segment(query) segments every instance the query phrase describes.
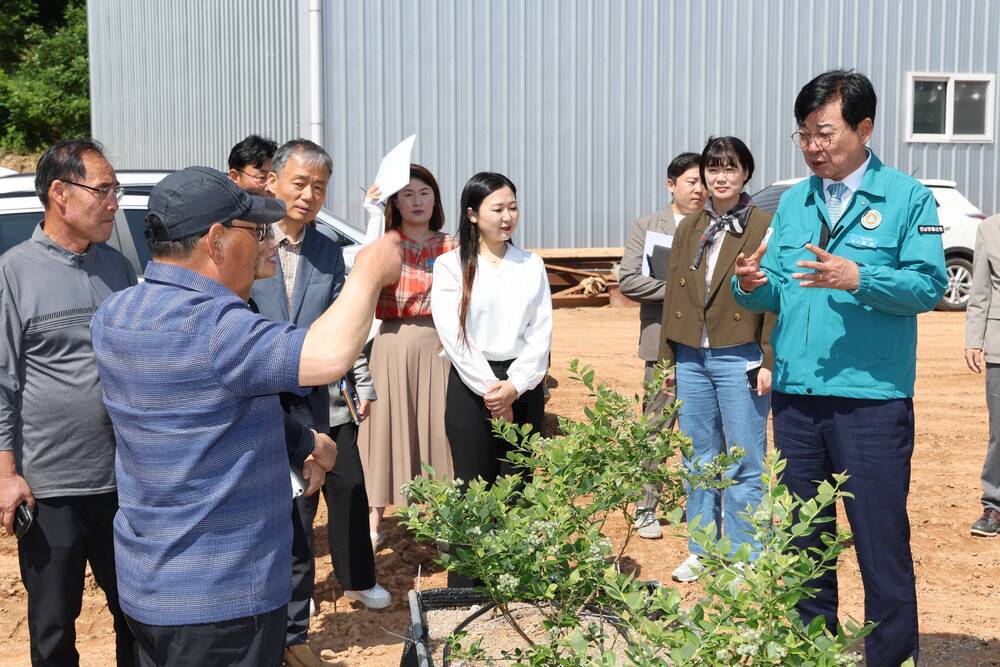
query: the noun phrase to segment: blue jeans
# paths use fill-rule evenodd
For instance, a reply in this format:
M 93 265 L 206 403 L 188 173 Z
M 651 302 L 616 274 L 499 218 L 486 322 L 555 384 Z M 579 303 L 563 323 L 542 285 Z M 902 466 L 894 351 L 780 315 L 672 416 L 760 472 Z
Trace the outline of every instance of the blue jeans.
M 757 342 L 722 348 L 695 348 L 675 343 L 677 397 L 682 403 L 678 416 L 679 428 L 693 441 L 693 457 L 684 461 L 690 470 L 706 463 L 732 446 L 739 446 L 746 451 L 745 456 L 727 470 L 726 479 L 734 481 L 734 485 L 721 489 L 689 488 L 686 510 L 689 527 L 715 525 L 717 532 L 729 537 L 732 556 L 741 544 L 750 544 L 753 558 L 758 555 L 760 545 L 754 538 L 754 530 L 745 513 L 758 507 L 762 492 L 760 477 L 763 471 L 766 448 L 766 425 L 770 402 L 769 395 L 760 396 L 747 385 L 746 363 L 760 361 L 762 354 Z M 705 551 L 689 539 L 689 552 L 700 556 Z

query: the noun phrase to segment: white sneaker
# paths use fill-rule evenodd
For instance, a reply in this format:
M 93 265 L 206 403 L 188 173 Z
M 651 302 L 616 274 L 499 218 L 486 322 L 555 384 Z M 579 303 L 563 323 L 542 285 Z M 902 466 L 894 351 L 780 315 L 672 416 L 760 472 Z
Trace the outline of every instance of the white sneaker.
M 705 568 L 700 562 L 697 555 L 692 554 L 679 566 L 672 572 L 672 579 L 679 582 L 686 583 L 697 581 Z
M 360 602 L 370 609 L 383 609 L 387 607 L 391 604 L 391 594 L 384 588 L 376 583 L 374 586 L 366 590 L 354 591 L 356 590 L 345 590 L 344 595 L 353 600 Z
M 662 538 L 662 531 L 654 509 L 638 509 L 634 526 L 639 529 L 637 532 L 640 537 L 647 539 L 658 539 Z

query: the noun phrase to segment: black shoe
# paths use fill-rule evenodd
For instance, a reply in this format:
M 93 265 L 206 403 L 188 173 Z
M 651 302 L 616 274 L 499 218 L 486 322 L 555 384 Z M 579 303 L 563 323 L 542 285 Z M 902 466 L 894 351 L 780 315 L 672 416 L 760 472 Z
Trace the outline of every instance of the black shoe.
M 1000 511 L 990 508 L 986 508 L 982 515 L 971 527 L 971 533 L 978 536 L 987 537 L 996 536 L 1000 531 Z

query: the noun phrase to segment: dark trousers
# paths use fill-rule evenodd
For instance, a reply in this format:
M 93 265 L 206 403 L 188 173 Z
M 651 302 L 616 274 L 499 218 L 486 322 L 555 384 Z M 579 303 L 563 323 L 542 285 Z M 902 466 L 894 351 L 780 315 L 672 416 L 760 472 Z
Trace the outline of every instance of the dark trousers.
M 147 625 L 129 617 L 128 622 L 135 634 L 140 667 L 281 667 L 284 650 L 283 639 L 287 609 L 283 606 L 275 610 L 253 616 L 212 623 L 172 626 Z
M 456 370 L 451 368 L 446 395 L 445 416 L 445 427 L 452 455 L 455 478 L 463 479 L 463 491 L 470 480 L 480 477 L 491 485 L 500 476 L 519 474 L 526 479 L 530 479 L 531 471 L 518 469 L 503 458 L 514 447 L 504 439 L 494 435 L 490 421 L 491 415 L 485 406 L 483 397 L 470 390 L 462 381 Z M 535 432 L 541 432 L 544 413 L 544 399 L 541 383 L 516 399 L 512 405 L 514 422 L 520 425 L 531 424 Z M 448 588 L 475 586 L 476 582 L 456 574 L 448 572 Z M 510 361 L 489 363 L 500 380 L 506 379 Z
M 914 421 L 911 399 L 883 400 L 850 399 L 824 396 L 800 396 L 773 392 L 772 403 L 775 446 L 788 461 L 782 479 L 792 493 L 806 499 L 816 496 L 817 480 L 832 480 L 832 473 L 846 472 L 850 476 L 843 488 L 854 496 L 845 500 L 845 510 L 851 526 L 865 594 L 865 619 L 879 624 L 866 640 L 867 665 L 874 667 L 896 667 L 909 657 L 918 657 L 918 627 L 914 569 L 910 547 L 910 530 L 906 506 L 910 480 L 910 464 L 913 447 Z M 829 571 L 809 584 L 819 589 L 816 597 L 803 599 L 797 606 L 805 622 L 822 615 L 831 631 L 837 627 L 838 596 L 836 571 Z M 834 532 L 834 522 L 797 542 L 798 547 L 822 548 L 821 532 Z M 826 515 L 835 520 L 835 508 L 830 507 Z
M 119 605 L 114 557 L 113 520 L 118 507 L 117 494 L 113 492 L 96 495 L 36 499 L 34 522 L 18 543 L 18 552 L 21 578 L 28 595 L 28 618 L 31 660 L 34 667 L 79 665 L 79 655 L 75 646 L 76 635 L 75 622 L 81 611 L 86 566 L 89 561 L 96 582 L 104 592 L 113 618 L 116 635 L 117 664 L 122 667 L 135 665 L 134 640 Z
M 328 543 L 334 572 L 344 590 L 366 590 L 376 584 L 374 556 L 369 536 L 368 503 L 363 470 L 357 446 L 358 427 L 352 422 L 332 427 L 330 434 L 337 444 L 338 454 L 334 468 L 328 473 L 322 490 L 328 514 Z M 314 519 L 318 509 L 319 498 L 317 494 L 312 496 L 300 496 L 293 502 L 293 537 L 292 598 L 288 606 L 288 625 L 286 646 L 305 643 L 308 635 L 309 609 L 314 592 L 315 569 L 312 540 Z
M 676 391 L 673 386 L 650 397 L 644 396 L 642 406 L 644 416 L 662 420 L 662 412 L 676 400 Z M 647 483 L 643 485 L 643 499 L 637 505 L 637 509 L 656 510 L 658 506 L 662 492 L 661 485 Z M 644 386 L 654 380 L 656 361 L 645 361 L 643 382 Z M 664 432 L 672 430 L 677 420 L 677 416 L 675 415 L 659 424 L 659 431 Z M 653 460 L 645 462 L 644 467 L 648 470 L 656 470 L 664 462 Z

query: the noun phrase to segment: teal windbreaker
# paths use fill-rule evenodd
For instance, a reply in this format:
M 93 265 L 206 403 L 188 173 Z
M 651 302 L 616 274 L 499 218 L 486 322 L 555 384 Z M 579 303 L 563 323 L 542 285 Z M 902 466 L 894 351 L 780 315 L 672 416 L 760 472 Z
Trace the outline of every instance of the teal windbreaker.
M 731 284 L 737 303 L 755 312 L 772 311 L 778 318 L 771 339 L 775 355 L 773 387 L 783 393 L 870 399 L 893 399 L 913 396 L 917 334 L 916 314 L 933 309 L 942 296 L 948 283 L 934 195 L 914 178 L 883 165 L 873 153 L 861 184 L 834 231 L 826 250 L 858 263 L 861 283 L 856 291 L 801 287 L 791 274 L 809 271 L 796 266 L 798 260 L 816 261 L 815 255 L 804 248 L 806 243 L 819 244 L 821 221 L 829 221 L 820 178 L 813 176 L 789 189 L 782 197 L 772 223 L 773 231 L 761 265 L 769 281 L 749 294 L 742 291 L 735 276 Z

